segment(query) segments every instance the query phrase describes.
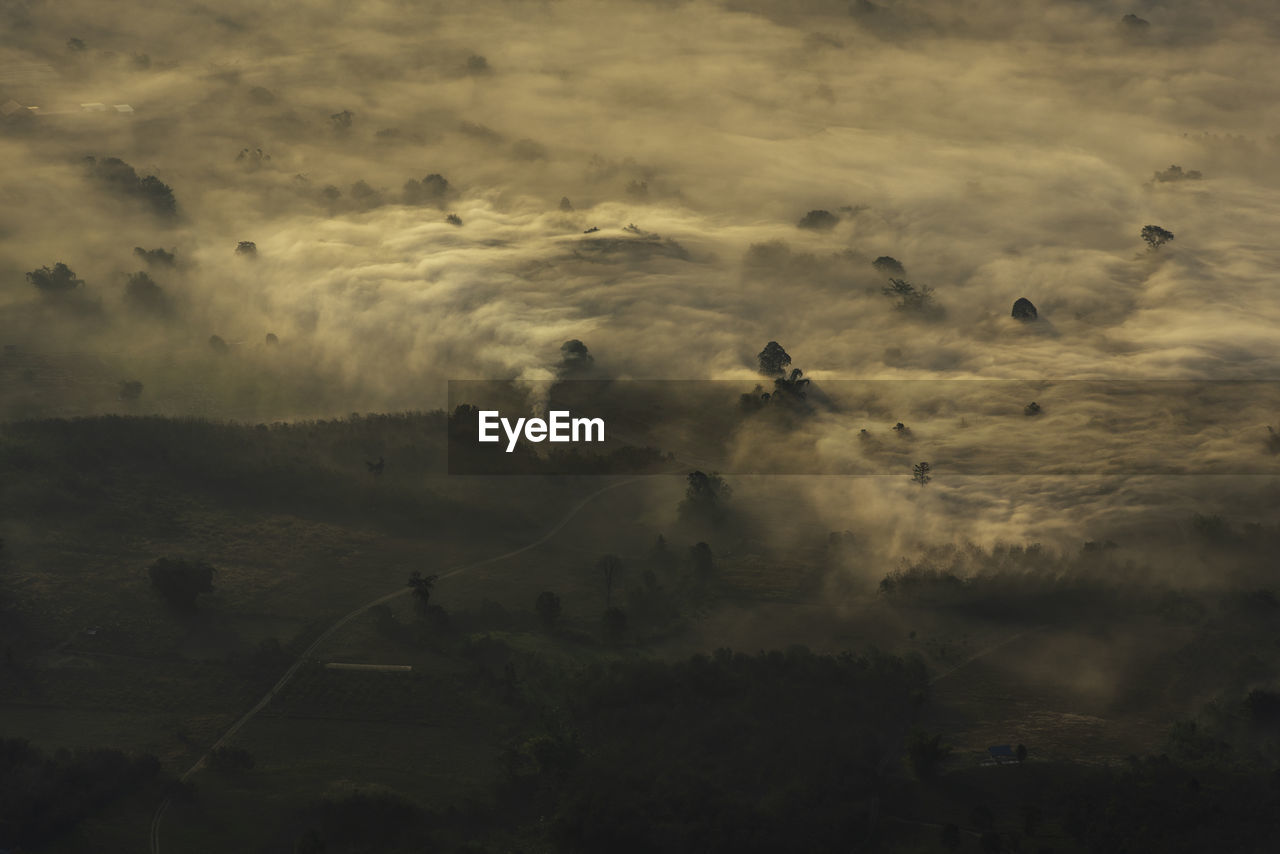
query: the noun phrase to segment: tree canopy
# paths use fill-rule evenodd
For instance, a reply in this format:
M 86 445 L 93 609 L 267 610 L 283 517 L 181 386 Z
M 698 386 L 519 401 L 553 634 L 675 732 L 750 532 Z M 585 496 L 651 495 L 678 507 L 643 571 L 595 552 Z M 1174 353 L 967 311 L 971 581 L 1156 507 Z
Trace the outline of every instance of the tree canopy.
M 779 343 L 775 341 L 769 341 L 757 356 L 759 367 L 759 372 L 767 376 L 780 376 L 784 374 L 785 370 L 791 363 L 792 359 Z
M 1173 233 L 1159 226 L 1153 225 L 1145 225 L 1141 231 L 1141 238 L 1153 249 L 1158 249 L 1166 243 L 1172 241 L 1175 236 Z
M 840 222 L 839 217 L 826 210 L 816 209 L 808 212 L 797 222 L 797 227 L 802 229 L 824 231 L 831 230 Z
M 74 272 L 65 263 L 58 261 L 52 268 L 45 266 L 25 274 L 28 282 L 45 294 L 56 294 L 65 293 L 76 289 L 84 285 L 84 281 L 76 276 Z
M 137 198 L 147 203 L 153 212 L 161 216 L 171 217 L 177 214 L 177 203 L 171 188 L 154 175 L 139 176 L 133 167 L 119 158 L 109 157 L 100 160 L 89 156 L 85 161 L 89 168 L 90 175 L 103 185 L 121 194 Z

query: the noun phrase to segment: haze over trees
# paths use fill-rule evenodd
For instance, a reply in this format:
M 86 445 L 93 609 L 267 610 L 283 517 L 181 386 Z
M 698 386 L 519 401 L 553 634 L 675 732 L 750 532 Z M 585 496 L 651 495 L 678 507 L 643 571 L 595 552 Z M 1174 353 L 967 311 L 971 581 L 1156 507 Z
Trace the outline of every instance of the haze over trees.
M 686 521 L 718 524 L 725 519 L 725 502 L 732 496 L 732 489 L 721 476 L 715 473 L 708 474 L 701 471 L 693 471 L 687 475 L 685 495 L 678 508 L 680 517 Z
M 1141 231 L 1141 237 L 1148 245 L 1153 250 L 1158 250 L 1166 243 L 1171 241 L 1175 238 L 1173 233 L 1159 226 L 1153 225 L 1145 225 Z
M 148 273 L 140 271 L 129 275 L 126 286 L 125 297 L 127 303 L 134 308 L 141 311 L 159 315 L 167 314 L 170 309 L 170 303 L 160 286 L 154 282 Z
M 1157 182 L 1163 183 L 1184 181 L 1189 180 L 1198 180 L 1202 178 L 1202 173 L 1198 170 L 1183 170 L 1182 167 L 1175 164 L 1170 166 L 1165 170 L 1154 172 L 1153 179 Z
M 176 257 L 174 253 L 161 248 L 157 248 L 149 250 L 139 247 L 134 247 L 133 254 L 144 261 L 150 266 L 173 267 L 176 263 Z
M 571 339 L 564 342 L 560 347 L 560 361 L 557 367 L 558 374 L 564 378 L 580 377 L 590 372 L 595 362 L 586 345 L 580 339 Z
M 94 180 L 111 191 L 125 197 L 132 197 L 142 202 L 154 213 L 162 217 L 171 218 L 177 214 L 177 203 L 172 189 L 154 175 L 139 176 L 134 167 L 117 157 L 108 157 L 100 159 L 91 156 L 85 158 L 89 173 Z
M 810 210 L 798 221 L 797 228 L 819 231 L 828 231 L 834 228 L 839 222 L 839 217 L 826 210 Z
M 52 267 L 45 266 L 26 273 L 26 280 L 44 294 L 55 295 L 73 291 L 84 286 L 84 281 L 76 276 L 74 272 L 64 263 L 59 261 Z
M 777 341 L 769 341 L 757 357 L 760 374 L 768 376 L 780 376 L 791 363 L 791 358 Z
M 553 4 L 378 4 L 0 3 L 0 449 L 0 732 L 30 743 L 0 746 L 0 851 L 138 851 L 154 826 L 161 852 L 713 852 L 1278 852 L 1275 772 L 1280 763 L 1280 594 L 1276 580 L 1279 423 L 1274 193 L 1280 173 L 1273 76 L 1280 6 L 1268 4 L 895 1 Z M 608 409 L 610 447 L 474 446 L 476 406 L 532 417 L 560 400 Z M 210 579 L 152 581 L 147 568 L 164 554 L 195 556 L 218 570 Z M 447 379 L 493 378 L 495 400 L 451 399 Z M 628 406 L 641 380 L 697 391 Z M 1179 250 L 1165 227 L 1133 244 L 1135 220 L 1178 226 Z M 984 765 L 990 745 L 1019 745 L 1005 765 Z
M 927 315 L 933 313 L 936 307 L 933 288 L 927 285 L 917 286 L 903 279 L 897 278 L 891 278 L 889 284 L 882 288 L 882 293 L 892 299 L 894 310 L 912 314 Z
M 408 205 L 427 205 L 440 206 L 453 197 L 454 193 L 449 181 L 438 173 L 431 173 L 420 180 L 412 178 L 403 185 L 403 195 L 404 203 Z
M 896 259 L 888 255 L 877 257 L 871 264 L 877 271 L 899 277 L 905 275 L 905 267 Z

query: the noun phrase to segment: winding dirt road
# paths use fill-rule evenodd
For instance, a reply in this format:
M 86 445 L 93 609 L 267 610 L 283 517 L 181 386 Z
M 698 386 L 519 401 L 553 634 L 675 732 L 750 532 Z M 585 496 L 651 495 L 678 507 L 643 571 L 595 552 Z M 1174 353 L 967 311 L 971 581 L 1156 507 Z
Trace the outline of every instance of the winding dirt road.
M 410 593 L 409 586 L 402 586 L 394 591 L 366 603 L 346 614 L 331 625 L 304 650 L 266 694 L 228 729 L 179 779 L 185 782 L 205 766 L 211 753 L 227 744 L 247 724 L 288 684 L 302 667 L 329 638 L 353 620 L 375 607 Z M 576 504 L 547 532 L 539 538 L 517 549 L 453 569 L 438 575 L 437 580 L 443 580 L 464 572 L 512 558 L 540 546 L 555 536 L 586 506 L 604 493 L 623 486 L 638 482 L 642 478 L 632 478 L 611 484 L 591 493 Z M 167 797 L 158 805 L 150 826 L 150 854 L 161 854 L 160 830 L 164 816 L 171 803 L 171 798 Z

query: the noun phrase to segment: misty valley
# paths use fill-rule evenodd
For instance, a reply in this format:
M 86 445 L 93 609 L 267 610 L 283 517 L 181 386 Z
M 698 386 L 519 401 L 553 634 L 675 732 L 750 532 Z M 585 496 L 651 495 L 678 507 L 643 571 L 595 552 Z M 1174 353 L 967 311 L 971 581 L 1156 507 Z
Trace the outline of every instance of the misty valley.
M 0 0 L 0 776 L 0 852 L 596 854 L 800 852 L 1116 854 L 1280 851 L 1280 253 L 1280 92 L 1274 74 L 1280 10 L 1260 0 L 1058 0 L 1022 5 L 983 0 L 396 0 L 187 3 Z

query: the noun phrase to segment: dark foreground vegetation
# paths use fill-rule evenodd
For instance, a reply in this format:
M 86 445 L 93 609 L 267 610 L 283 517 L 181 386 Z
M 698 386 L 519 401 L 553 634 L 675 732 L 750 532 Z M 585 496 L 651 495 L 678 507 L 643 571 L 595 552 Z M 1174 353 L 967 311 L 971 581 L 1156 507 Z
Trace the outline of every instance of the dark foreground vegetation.
M 169 797 L 164 850 L 327 852 L 1130 852 L 1273 851 L 1280 842 L 1280 644 L 1274 633 L 1280 602 L 1266 580 L 1277 529 L 1199 514 L 1177 525 L 1180 552 L 1219 568 L 1217 586 L 1180 586 L 1122 542 L 1090 541 L 1070 553 L 1028 546 L 943 545 L 881 568 L 862 531 L 763 544 L 744 482 L 697 470 L 680 475 L 656 530 L 610 505 L 493 576 L 449 572 L 537 539 L 600 482 L 525 477 L 504 479 L 505 499 L 481 479 L 440 477 L 446 418 L 437 413 L 256 426 L 151 418 L 11 423 L 0 429 L 0 651 L 0 849 L 35 851 L 137 850 L 158 802 Z M 188 785 L 173 782 L 276 682 L 320 632 L 356 606 L 401 590 L 332 637 L 231 743 L 214 751 Z M 1007 740 L 1012 761 L 985 764 L 987 746 Z M 1104 721 L 1085 739 L 1071 721 Z
M 158 798 L 161 767 L 156 757 L 148 755 L 134 756 L 112 749 L 61 751 L 49 754 L 20 738 L 0 738 L 0 844 L 7 850 L 39 850 L 71 831 L 82 821 L 118 801 L 144 792 Z

